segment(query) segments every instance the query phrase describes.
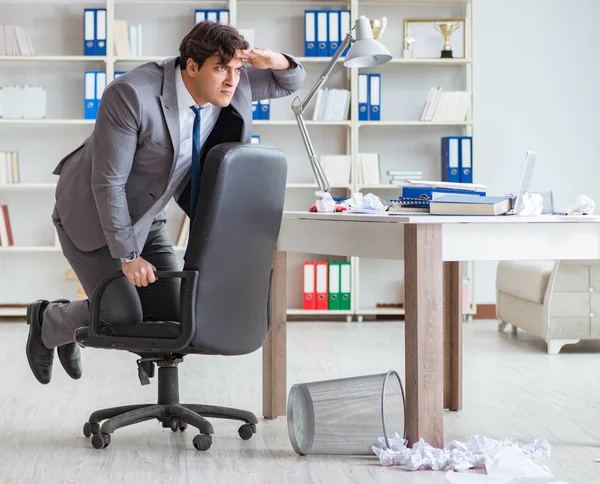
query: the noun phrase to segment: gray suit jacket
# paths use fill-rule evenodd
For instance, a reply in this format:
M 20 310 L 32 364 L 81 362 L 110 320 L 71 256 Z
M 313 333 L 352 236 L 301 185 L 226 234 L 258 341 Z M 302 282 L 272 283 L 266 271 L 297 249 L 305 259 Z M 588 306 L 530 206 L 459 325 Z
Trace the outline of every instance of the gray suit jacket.
M 65 231 L 76 247 L 83 251 L 91 251 L 107 245 L 114 258 L 124 257 L 138 247 L 133 227 L 161 196 L 167 187 L 177 160 L 180 142 L 178 105 L 176 97 L 175 68 L 178 58 L 169 58 L 161 64 L 153 63 L 144 64 L 115 79 L 103 93 L 93 133 L 77 148 L 61 160 L 53 173 L 60 175 L 56 191 L 56 210 Z M 252 101 L 286 96 L 299 89 L 305 77 L 305 71 L 296 60 L 288 56 L 297 66 L 282 72 L 249 67 L 244 70 L 230 105 L 222 110 L 214 128 L 202 148 L 202 158 L 214 146 L 223 142 L 234 141 L 251 142 Z M 177 202 L 189 215 L 189 175 L 176 192 Z

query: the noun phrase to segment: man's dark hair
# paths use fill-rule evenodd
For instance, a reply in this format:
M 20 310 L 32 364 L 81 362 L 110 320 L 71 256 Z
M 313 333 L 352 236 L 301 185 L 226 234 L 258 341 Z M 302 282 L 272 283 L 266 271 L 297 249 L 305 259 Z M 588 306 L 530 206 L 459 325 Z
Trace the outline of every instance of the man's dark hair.
M 185 36 L 181 43 L 179 48 L 180 58 L 179 62 L 182 70 L 186 68 L 188 57 L 194 61 L 201 67 L 206 59 L 214 55 L 219 55 L 224 64 L 228 64 L 234 56 L 236 50 L 243 49 L 248 49 L 249 44 L 235 28 L 212 21 L 201 21 Z

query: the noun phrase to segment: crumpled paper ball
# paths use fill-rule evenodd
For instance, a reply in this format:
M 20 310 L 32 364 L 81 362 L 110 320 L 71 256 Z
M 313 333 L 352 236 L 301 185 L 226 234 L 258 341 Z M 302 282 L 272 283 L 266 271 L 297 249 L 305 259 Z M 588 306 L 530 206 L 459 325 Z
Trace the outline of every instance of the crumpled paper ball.
M 594 200 L 590 198 L 585 195 L 581 194 L 577 198 L 574 204 L 570 205 L 568 208 L 568 213 L 571 214 L 584 215 L 588 215 L 593 213 L 595 209 L 595 204 Z
M 515 213 L 520 216 L 532 216 L 541 215 L 543 208 L 543 197 L 538 193 L 530 193 L 526 192 L 520 197 L 518 206 L 515 209 Z

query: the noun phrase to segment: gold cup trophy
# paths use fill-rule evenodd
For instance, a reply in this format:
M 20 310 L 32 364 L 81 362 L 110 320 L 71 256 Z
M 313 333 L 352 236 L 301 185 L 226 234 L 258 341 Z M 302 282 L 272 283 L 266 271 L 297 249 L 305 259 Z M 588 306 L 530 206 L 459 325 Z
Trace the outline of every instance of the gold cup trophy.
M 387 16 L 386 18 L 385 16 L 380 19 L 370 19 L 370 23 L 373 34 L 373 39 L 377 39 L 382 36 L 383 33 L 387 25 Z
M 444 39 L 444 43 L 443 48 L 441 52 L 441 58 L 453 58 L 452 49 L 449 40 L 450 36 L 462 25 L 458 22 L 448 22 L 446 23 L 438 23 L 433 25 L 434 28 L 443 35 Z

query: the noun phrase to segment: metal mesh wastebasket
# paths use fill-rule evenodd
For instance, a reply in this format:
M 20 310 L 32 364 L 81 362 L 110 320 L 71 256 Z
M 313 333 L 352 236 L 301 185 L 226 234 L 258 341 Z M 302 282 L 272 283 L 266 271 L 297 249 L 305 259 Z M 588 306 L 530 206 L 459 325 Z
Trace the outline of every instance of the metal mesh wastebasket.
M 324 381 L 296 384 L 291 389 L 288 397 L 287 412 L 288 432 L 294 450 L 299 454 L 349 454 L 353 455 L 373 454 L 371 447 L 382 435 L 386 438 L 395 432 L 405 436 L 405 398 L 401 379 L 396 371 L 392 370 L 386 373 Z

